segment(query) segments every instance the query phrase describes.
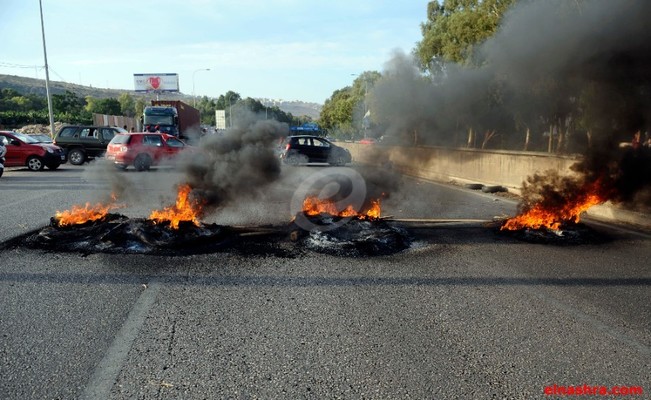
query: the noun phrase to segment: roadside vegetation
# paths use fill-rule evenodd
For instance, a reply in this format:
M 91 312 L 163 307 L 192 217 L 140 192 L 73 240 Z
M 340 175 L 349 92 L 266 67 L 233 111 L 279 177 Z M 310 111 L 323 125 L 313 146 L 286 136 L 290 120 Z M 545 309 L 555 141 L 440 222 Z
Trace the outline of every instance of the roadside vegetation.
M 651 11 L 651 3 L 638 0 L 624 3 L 595 0 L 556 0 L 540 1 L 518 0 L 441 0 L 429 2 L 421 28 L 422 38 L 408 54 L 396 54 L 386 63 L 382 72 L 366 71 L 357 75 L 351 85 L 337 90 L 326 100 L 319 122 L 334 135 L 349 139 L 391 137 L 392 141 L 404 144 L 533 151 L 566 154 L 575 154 L 637 141 L 651 143 L 650 93 L 651 79 L 647 67 L 651 33 L 641 17 Z
M 482 62 L 477 51 L 477 46 L 494 34 L 499 27 L 503 15 L 517 0 L 445 0 L 443 1 L 430 1 L 426 10 L 427 20 L 421 24 L 422 40 L 417 43 L 412 53 L 423 74 L 423 79 L 431 82 L 443 73 L 446 63 L 455 63 L 468 67 L 479 66 Z M 326 100 L 318 122 L 335 137 L 343 139 L 359 139 L 365 136 L 378 137 L 387 129 L 383 126 L 382 117 L 371 111 L 372 98 L 369 94 L 384 75 L 377 71 L 366 71 L 356 76 L 352 85 L 335 91 L 330 98 Z
M 122 93 L 116 98 L 96 98 L 91 96 L 81 97 L 69 90 L 62 94 L 52 94 L 52 100 L 53 112 L 55 121 L 71 124 L 92 124 L 92 114 L 120 115 L 130 117 L 140 117 L 147 102 L 144 96 L 134 96 L 127 92 Z M 197 99 L 196 108 L 200 111 L 202 124 L 215 125 L 215 110 L 226 110 L 227 119 L 230 118 L 230 111 L 234 114 L 245 109 L 264 116 L 293 126 L 312 121 L 312 118 L 306 116 L 296 117 L 282 110 L 276 106 L 267 107 L 257 100 L 252 98 L 242 98 L 239 93 L 229 91 L 215 99 L 205 96 Z M 16 89 L 5 88 L 0 90 L 0 127 L 7 129 L 14 129 L 33 124 L 49 124 L 47 100 L 45 96 L 33 94 L 21 94 Z

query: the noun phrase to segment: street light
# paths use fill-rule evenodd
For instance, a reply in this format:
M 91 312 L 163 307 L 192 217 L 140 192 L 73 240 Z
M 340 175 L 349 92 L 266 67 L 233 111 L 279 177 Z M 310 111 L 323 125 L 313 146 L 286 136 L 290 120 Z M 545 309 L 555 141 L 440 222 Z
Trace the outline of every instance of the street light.
M 196 104 L 195 85 L 195 74 L 200 71 L 210 71 L 210 68 L 201 68 L 203 69 L 198 69 L 194 71 L 193 70 L 192 79 L 192 89 L 193 101 L 193 105 L 196 109 Z

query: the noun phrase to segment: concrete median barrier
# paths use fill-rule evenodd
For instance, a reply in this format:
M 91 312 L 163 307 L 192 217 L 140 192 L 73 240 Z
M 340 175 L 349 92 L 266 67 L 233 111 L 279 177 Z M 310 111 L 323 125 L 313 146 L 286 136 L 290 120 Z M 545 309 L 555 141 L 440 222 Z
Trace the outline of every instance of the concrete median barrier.
M 427 180 L 446 183 L 453 181 L 463 185 L 482 185 L 482 187 L 493 188 L 499 187 L 506 191 L 519 195 L 524 181 L 531 175 L 549 170 L 554 170 L 567 175 L 574 174 L 570 167 L 582 158 L 578 155 L 554 155 L 548 153 L 476 149 L 432 147 L 371 146 L 354 143 L 344 143 L 341 145 L 350 151 L 354 162 L 364 164 L 390 166 L 403 174 Z M 610 222 L 618 222 L 635 225 L 647 229 L 651 229 L 651 219 L 648 214 L 624 208 L 608 203 L 590 208 L 587 216 Z

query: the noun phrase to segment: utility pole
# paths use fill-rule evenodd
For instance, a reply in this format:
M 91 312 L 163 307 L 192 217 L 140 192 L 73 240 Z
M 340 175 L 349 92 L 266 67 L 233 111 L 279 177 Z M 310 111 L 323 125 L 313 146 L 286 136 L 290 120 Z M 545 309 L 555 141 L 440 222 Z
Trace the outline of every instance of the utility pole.
M 46 93 L 48 105 L 49 120 L 51 132 L 51 137 L 54 137 L 55 133 L 54 128 L 54 122 L 52 102 L 50 90 L 49 85 L 49 70 L 47 58 L 44 24 L 42 6 L 42 0 L 39 0 L 40 16 L 42 32 L 42 37 L 44 57 L 45 70 Z

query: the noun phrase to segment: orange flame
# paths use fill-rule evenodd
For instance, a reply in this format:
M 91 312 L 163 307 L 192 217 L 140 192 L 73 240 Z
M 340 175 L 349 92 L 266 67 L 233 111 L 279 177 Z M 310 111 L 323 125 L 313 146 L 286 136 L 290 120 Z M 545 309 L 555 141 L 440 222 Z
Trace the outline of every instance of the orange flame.
M 572 198 L 568 199 L 565 203 L 555 207 L 546 207 L 543 202 L 538 203 L 522 214 L 507 220 L 499 230 L 539 229 L 544 228 L 559 231 L 564 222 L 569 222 L 576 223 L 580 222 L 580 214 L 587 210 L 591 207 L 605 202 L 607 198 L 598 180 L 581 188 L 576 192 L 572 194 Z
M 182 185 L 179 187 L 175 205 L 166 207 L 162 210 L 155 210 L 150 214 L 149 219 L 156 223 L 163 223 L 168 222 L 173 229 L 178 229 L 180 223 L 185 221 L 194 223 L 197 227 L 200 224 L 199 217 L 201 213 L 201 205 L 196 201 L 192 201 L 189 197 L 192 188 L 188 185 Z
M 380 218 L 381 212 L 380 199 L 371 200 L 371 205 L 366 209 L 359 212 L 354 209 L 352 205 L 349 205 L 342 210 L 338 210 L 336 202 L 332 200 L 322 200 L 315 196 L 310 196 L 305 199 L 303 203 L 303 212 L 309 216 L 316 216 L 322 214 L 327 214 L 339 217 L 354 217 L 360 219 L 367 219 L 371 220 Z
M 103 219 L 108 214 L 109 210 L 117 207 L 114 203 L 107 204 L 97 203 L 92 205 L 88 202 L 83 206 L 74 204 L 70 210 L 58 211 L 55 214 L 55 219 L 57 220 L 58 226 L 62 227 L 82 224 Z

